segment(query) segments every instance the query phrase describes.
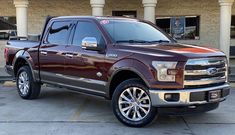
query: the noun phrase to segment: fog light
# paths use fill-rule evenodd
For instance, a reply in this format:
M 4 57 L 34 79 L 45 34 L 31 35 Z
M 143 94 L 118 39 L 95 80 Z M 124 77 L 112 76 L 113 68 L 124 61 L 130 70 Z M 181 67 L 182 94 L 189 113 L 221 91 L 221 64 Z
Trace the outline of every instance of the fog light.
M 175 102 L 179 101 L 179 93 L 168 93 L 164 95 L 164 99 L 169 102 Z

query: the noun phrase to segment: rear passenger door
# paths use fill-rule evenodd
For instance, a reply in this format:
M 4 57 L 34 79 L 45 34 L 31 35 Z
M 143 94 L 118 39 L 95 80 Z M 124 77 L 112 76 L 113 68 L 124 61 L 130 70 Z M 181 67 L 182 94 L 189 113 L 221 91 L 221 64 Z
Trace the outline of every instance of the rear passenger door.
M 63 83 L 63 79 L 61 79 L 64 73 L 65 59 L 65 48 L 68 44 L 68 40 L 71 32 L 73 22 L 69 20 L 65 20 L 61 21 L 54 21 L 50 24 L 47 26 L 51 26 L 46 33 L 43 43 L 40 47 L 39 53 L 40 71 L 41 78 L 43 82 L 53 83 Z
M 87 92 L 94 94 L 98 94 L 102 95 L 104 94 L 104 90 L 106 83 L 103 75 L 104 73 L 104 62 L 105 52 L 96 51 L 92 50 L 87 50 L 82 48 L 82 40 L 87 37 L 92 37 L 96 38 L 99 46 L 103 46 L 104 49 L 105 47 L 105 41 L 101 32 L 97 25 L 93 21 L 87 20 L 79 20 L 76 25 L 74 32 L 73 38 L 70 46 L 69 44 L 67 48 L 66 51 L 71 54 L 72 58 L 65 58 L 65 65 L 66 63 L 65 71 L 65 75 L 68 75 L 67 79 L 69 79 L 67 82 L 71 85 L 84 90 Z

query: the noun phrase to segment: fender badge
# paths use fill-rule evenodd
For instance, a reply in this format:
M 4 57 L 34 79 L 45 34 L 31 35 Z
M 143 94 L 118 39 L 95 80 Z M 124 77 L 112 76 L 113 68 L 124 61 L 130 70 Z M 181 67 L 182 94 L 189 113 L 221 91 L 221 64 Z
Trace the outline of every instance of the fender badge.
M 101 72 L 97 72 L 97 74 L 95 74 L 99 77 L 102 77 L 102 73 Z
M 118 56 L 117 54 L 107 54 L 106 57 L 115 58 L 119 57 Z

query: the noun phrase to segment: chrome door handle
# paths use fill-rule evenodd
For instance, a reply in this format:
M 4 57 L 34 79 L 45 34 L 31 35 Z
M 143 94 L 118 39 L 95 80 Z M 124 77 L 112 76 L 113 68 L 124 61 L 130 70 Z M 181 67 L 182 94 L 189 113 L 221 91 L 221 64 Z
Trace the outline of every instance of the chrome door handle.
M 73 58 L 75 56 L 72 54 L 65 54 L 66 57 Z
M 48 52 L 44 51 L 39 52 L 43 55 L 47 55 L 47 53 Z

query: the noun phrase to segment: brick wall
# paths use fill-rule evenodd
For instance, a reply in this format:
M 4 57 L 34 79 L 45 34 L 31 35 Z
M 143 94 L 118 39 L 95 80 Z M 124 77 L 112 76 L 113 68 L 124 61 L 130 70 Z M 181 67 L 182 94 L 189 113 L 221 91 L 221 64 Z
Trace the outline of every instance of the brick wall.
M 218 0 L 159 0 L 158 4 L 156 10 L 157 8 L 156 14 L 158 15 L 167 16 L 171 16 L 192 15 L 196 16 L 194 15 L 200 16 L 200 40 L 195 40 L 179 41 L 181 42 L 197 44 L 209 46 L 214 47 L 219 47 L 219 21 L 220 11 L 219 13 L 220 8 L 219 5 Z
M 200 40 L 184 40 L 179 42 L 196 44 L 214 47 L 219 47 L 219 5 L 218 0 L 158 0 L 156 11 L 157 16 L 171 16 L 192 15 L 196 15 L 200 16 Z M 47 15 L 57 16 L 66 15 L 90 15 L 91 11 L 90 0 L 29 0 L 30 5 L 28 9 L 29 15 L 29 33 L 40 33 L 44 22 Z M 137 18 L 143 18 L 143 14 L 144 10 L 143 9 L 142 0 L 106 0 L 106 4 L 104 10 L 104 15 L 112 15 L 112 10 L 137 10 Z M 15 8 L 13 4 L 13 0 L 0 0 L 0 16 L 15 16 Z M 235 40 L 232 40 L 232 45 L 235 45 Z M 233 9 L 233 14 L 235 14 L 235 5 Z
M 106 4 L 104 10 L 104 14 L 107 15 L 112 15 L 112 11 L 137 11 L 137 18 L 143 18 L 144 11 L 143 7 L 142 2 L 141 0 L 128 0 L 128 3 L 127 0 L 106 0 Z
M 0 0 L 0 16 L 16 16 L 16 10 L 14 5 L 13 4 L 13 0 Z
M 60 16 L 67 15 L 65 16 L 76 15 L 90 15 L 91 13 L 91 8 L 89 2 L 89 0 L 29 0 L 30 5 L 29 6 L 29 33 L 40 33 L 42 29 L 45 19 L 48 16 L 46 15 L 56 16 Z

